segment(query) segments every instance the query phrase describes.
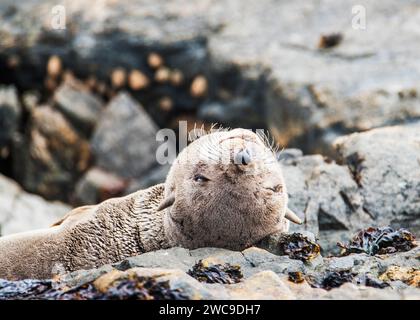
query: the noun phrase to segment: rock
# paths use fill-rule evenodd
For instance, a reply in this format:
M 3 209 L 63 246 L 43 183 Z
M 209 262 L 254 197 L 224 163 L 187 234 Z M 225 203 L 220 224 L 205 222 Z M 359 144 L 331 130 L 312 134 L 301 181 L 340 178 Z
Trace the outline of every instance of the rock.
M 243 253 L 220 248 L 197 248 L 199 249 L 190 250 L 190 254 L 195 260 L 197 262 L 201 260 L 208 263 L 227 263 L 231 265 L 240 265 L 244 272 L 246 272 L 245 268 L 246 269 L 249 264 L 247 262 L 243 254 Z
M 242 252 L 233 251 L 217 248 L 201 248 L 193 250 L 189 250 L 182 248 L 173 248 L 146 253 L 141 255 L 129 258 L 113 266 L 120 270 L 125 270 L 136 267 L 154 268 L 158 267 L 163 268 L 174 268 L 186 271 L 190 270 L 194 265 L 200 261 L 207 264 L 226 263 L 230 265 L 239 265 L 243 274 L 247 277 L 260 271 L 269 269 L 279 274 L 286 274 L 291 271 L 303 271 L 305 268 L 302 262 L 297 260 L 293 260 L 285 256 L 278 256 L 258 248 L 252 247 Z
M 0 236 L 42 228 L 47 228 L 62 217 L 66 213 L 72 208 L 59 202 L 50 202 L 46 201 L 39 196 L 28 193 L 22 190 L 17 183 L 10 179 L 0 175 L 0 192 L 2 199 L 0 202 Z
M 75 183 L 80 174 L 86 170 L 89 164 L 90 158 L 90 150 L 88 142 L 78 135 L 61 113 L 48 106 L 41 106 L 34 109 L 28 127 L 26 137 L 19 136 L 14 140 L 13 157 L 14 157 L 13 168 L 14 176 L 26 190 L 39 194 L 48 199 L 53 199 L 65 201 L 69 201 L 69 196 L 72 192 Z
M 113 87 L 115 88 L 119 88 L 124 87 L 126 83 L 127 75 L 126 71 L 122 68 L 117 68 L 113 70 L 111 74 L 111 82 Z
M 277 274 L 287 274 L 290 272 L 302 271 L 305 269 L 304 264 L 300 261 L 291 259 L 285 256 L 278 256 L 261 249 L 252 247 L 243 251 L 243 255 L 247 263 L 241 265 L 245 276 L 248 276 L 254 274 L 259 271 L 266 270 L 271 270 Z
M 321 297 L 322 299 L 347 300 L 418 300 L 418 290 L 406 290 L 402 291 L 398 290 L 394 290 L 390 288 L 378 289 L 373 288 L 369 287 L 359 287 L 351 283 L 346 283 L 338 288 L 333 289 Z
M 93 282 L 93 286 L 102 294 L 109 295 L 115 299 L 124 299 L 124 295 L 128 298 L 138 297 L 137 299 L 151 300 L 154 299 L 171 299 L 184 300 L 190 296 L 185 292 L 192 288 L 184 288 L 189 285 L 188 279 L 184 280 L 182 288 L 171 288 L 171 280 L 176 277 L 182 277 L 182 273 L 176 270 L 162 269 L 150 269 L 136 268 L 124 272 L 120 271 L 114 270 L 100 277 Z
M 375 129 L 364 133 L 354 134 L 340 138 L 335 143 L 340 159 L 349 167 L 354 178 L 359 187 L 359 192 L 363 203 L 362 208 L 364 212 L 375 220 L 376 225 L 390 225 L 395 228 L 403 227 L 420 236 L 420 221 L 419 217 L 420 209 L 419 195 L 420 185 L 420 171 L 418 170 L 420 162 L 420 121 L 412 124 Z
M 328 262 L 328 270 L 332 271 L 333 272 L 339 272 L 351 270 L 355 265 L 359 265 L 364 262 L 369 258 L 365 255 L 349 255 L 351 256 L 339 257 L 334 257 L 329 259 Z
M 340 251 L 335 243 L 349 240 L 356 232 L 369 226 L 391 226 L 395 229 L 407 228 L 418 237 L 420 233 L 419 220 L 420 205 L 416 199 L 418 193 L 420 177 L 417 169 L 420 157 L 419 138 L 420 122 L 406 125 L 382 128 L 342 137 L 335 144 L 340 164 L 318 155 L 287 158 L 281 161 L 289 195 L 289 205 L 305 222 L 303 226 L 291 225 L 291 231 L 307 230 L 313 232 L 319 240 L 324 253 L 336 253 Z
M 190 267 L 196 263 L 199 259 L 194 258 L 190 255 L 189 250 L 183 248 L 179 248 L 175 247 L 170 249 L 154 251 L 154 252 L 145 253 L 141 255 L 129 258 L 125 260 L 120 263 L 115 265 L 116 268 L 120 270 L 125 270 L 136 267 L 153 268 L 159 267 L 160 268 L 174 268 L 182 270 L 186 272 Z
M 116 284 L 126 281 L 134 281 L 138 283 L 134 286 L 129 286 L 124 292 L 129 295 L 125 298 L 132 298 L 136 295 L 135 288 L 140 288 L 142 281 L 147 281 L 146 289 L 155 286 L 155 290 L 151 290 L 150 293 L 157 294 L 163 299 L 214 299 L 217 297 L 222 297 L 226 298 L 228 297 L 215 288 L 204 286 L 182 271 L 177 269 L 157 268 L 132 268 L 125 271 L 113 270 L 107 272 L 99 276 L 97 275 L 94 277 L 88 274 L 83 282 L 78 282 L 79 287 L 84 285 L 89 282 L 93 284 L 94 288 L 103 294 L 107 294 L 115 291 Z M 66 279 L 61 279 L 61 283 L 69 284 Z M 122 296 L 113 298 L 125 299 Z M 145 298 L 140 296 L 140 300 Z M 150 300 L 152 297 L 146 298 Z M 122 291 L 120 294 L 124 294 Z
M 347 256 L 321 259 L 318 265 L 304 265 L 300 260 L 293 260 L 286 256 L 277 256 L 262 249 L 252 247 L 240 252 L 216 248 L 203 248 L 192 250 L 181 248 L 164 249 L 142 254 L 112 265 L 106 265 L 96 269 L 81 270 L 66 274 L 59 274 L 48 286 L 48 291 L 41 290 L 45 284 L 29 279 L 26 283 L 5 282 L 0 284 L 0 300 L 9 292 L 15 292 L 15 298 L 74 299 L 144 299 L 144 294 L 157 295 L 164 299 L 371 299 L 375 298 L 394 299 L 418 299 L 420 292 L 418 288 L 418 263 L 420 247 L 408 251 L 378 256 L 371 256 L 364 254 L 351 254 Z M 292 282 L 290 276 L 299 273 L 302 279 L 297 282 Z M 16 288 L 25 288 L 30 286 L 32 292 L 16 292 Z M 137 288 L 145 288 L 146 291 L 138 292 Z M 40 290 L 35 290 L 38 285 Z
M 245 98 L 238 98 L 236 99 L 231 99 L 227 102 L 216 101 L 206 102 L 199 106 L 197 114 L 198 119 L 209 122 L 223 124 L 235 127 L 243 127 L 247 128 L 252 127 L 260 128 L 265 126 L 261 120 L 261 116 L 258 111 L 253 108 L 255 102 L 251 99 Z M 243 114 L 248 114 L 246 119 L 237 116 Z
M 0 148 L 8 145 L 11 141 L 13 135 L 18 128 L 22 112 L 21 107 L 18 100 L 17 93 L 15 87 L 11 86 L 0 86 Z
M 158 165 L 147 172 L 139 179 L 134 179 L 130 181 L 124 194 L 129 194 L 141 189 L 145 189 L 151 186 L 161 183 L 165 182 L 165 180 L 170 168 L 170 165 Z
M 55 78 L 59 76 L 62 71 L 62 66 L 61 59 L 56 55 L 54 55 L 50 57 L 47 64 L 47 72 L 50 77 Z
M 137 70 L 132 70 L 129 75 L 129 85 L 132 90 L 139 90 L 144 89 L 149 86 L 149 84 L 150 80 L 148 79 L 146 75 L 144 75 L 141 71 Z
M 40 99 L 40 93 L 36 91 L 27 91 L 22 94 L 22 101 L 24 109 L 29 113 L 32 113 L 35 108 L 39 105 Z
M 391 267 L 396 266 L 409 269 L 414 268 L 418 270 L 418 261 L 420 258 L 420 248 L 418 247 L 408 251 L 394 254 L 375 256 L 367 258 L 365 255 L 351 255 L 353 258 L 353 270 L 357 273 L 361 274 L 365 274 L 369 273 L 378 278 Z
M 303 154 L 302 150 L 294 148 L 289 148 L 282 150 L 278 155 L 278 161 L 283 162 L 287 162 L 292 160 L 303 156 Z
M 98 79 L 107 79 L 116 66 L 129 70 L 149 68 L 151 52 L 162 57 L 151 64 L 153 68 L 161 65 L 181 71 L 188 85 L 200 74 L 208 80 L 207 99 L 234 109 L 229 97 L 240 98 L 246 101 L 248 113 L 239 114 L 231 120 L 246 123 L 250 114 L 257 117 L 251 121 L 269 127 L 282 145 L 298 146 L 306 151 L 331 150 L 331 141 L 339 135 L 407 121 L 420 116 L 420 96 L 418 92 L 418 74 L 416 12 L 409 3 L 400 4 L 390 0 L 375 2 L 364 0 L 357 3 L 368 12 L 377 12 L 369 21 L 369 27 L 362 30 L 349 22 L 353 17 L 348 4 L 330 0 L 320 4 L 316 1 L 300 3 L 263 0 L 257 8 L 254 2 L 239 0 L 188 4 L 187 8 L 181 0 L 175 1 L 171 6 L 160 0 L 149 6 L 142 2 L 118 3 L 105 3 L 100 10 L 90 10 L 90 3 L 80 3 L 67 12 L 67 23 L 84 27 L 70 35 L 64 31 L 48 29 L 45 18 L 55 1 L 49 0 L 42 3 L 23 1 L 16 5 L 16 14 L 1 18 L 5 21 L 0 46 L 8 56 L 18 55 L 19 60 L 29 62 L 16 70 L 16 82 L 23 87 L 36 83 L 45 68 L 47 57 L 57 54 L 57 41 L 61 41 L 60 57 L 64 66 L 71 63 L 77 74 L 95 73 Z M 153 104 L 161 97 L 149 98 L 162 89 L 159 84 L 150 89 L 153 94 L 141 98 L 144 105 L 152 99 Z M 381 32 L 389 23 L 389 11 L 398 13 L 393 19 L 392 30 Z M 195 111 L 201 102 L 189 96 L 188 102 Z M 325 39 L 326 49 L 319 49 L 320 38 Z M 189 93 L 189 85 L 178 92 Z M 22 24 L 22 16 L 32 23 Z M 274 30 L 284 30 L 280 34 Z
M 126 93 L 121 93 L 111 101 L 102 114 L 95 129 L 91 142 L 92 147 L 95 158 L 96 165 L 106 170 L 114 173 L 124 178 L 138 178 L 143 176 L 156 162 L 156 152 L 157 144 L 156 139 L 157 127 L 142 107 Z
M 86 135 L 90 134 L 101 114 L 103 102 L 87 90 L 81 83 L 77 83 L 74 81 L 66 81 L 54 92 L 54 101 L 57 107 L 72 123 L 76 128 L 80 128 Z
M 97 204 L 109 198 L 122 195 L 127 186 L 127 182 L 123 179 L 113 174 L 96 167 L 93 167 L 84 174 L 77 183 L 75 189 L 74 200 L 78 205 Z
M 203 285 L 201 283 L 189 276 L 184 272 L 180 270 L 174 269 L 156 268 L 152 269 L 146 268 L 133 268 L 122 273 L 118 276 L 125 277 L 133 273 L 141 277 L 150 277 L 154 278 L 159 282 L 168 282 L 171 291 L 176 291 L 185 298 L 194 299 L 216 299 L 216 297 L 228 298 L 224 294 L 216 289 L 209 286 Z M 98 278 L 97 283 L 101 280 Z M 106 278 L 106 275 L 102 276 Z
M 67 287 L 72 288 L 82 286 L 87 283 L 94 281 L 103 275 L 116 270 L 110 265 L 106 265 L 96 269 L 84 270 L 80 270 L 73 272 L 65 274 L 61 274 L 57 275 L 59 281 L 65 284 Z
M 358 285 L 380 288 L 385 288 L 389 286 L 395 288 L 404 289 L 411 285 L 413 287 L 418 287 L 417 281 L 418 273 L 418 260 L 420 257 L 420 248 L 417 247 L 409 251 L 385 255 L 375 256 L 370 256 L 366 254 L 352 254 L 348 256 L 325 258 L 323 264 L 314 269 L 306 269 L 306 276 L 315 285 L 324 289 L 327 282 L 324 282 L 327 276 L 331 277 L 336 274 L 337 279 L 329 281 L 329 284 L 335 283 L 337 287 L 340 287 L 339 277 L 343 277 L 343 282 L 351 282 Z M 405 280 L 406 284 L 400 284 L 400 282 Z
M 380 277 L 380 279 L 386 281 L 401 281 L 411 286 L 418 288 L 420 288 L 420 270 L 413 267 L 414 268 L 407 268 L 396 266 L 390 266 Z
M 192 250 L 173 248 L 151 252 L 129 258 L 119 263 L 89 270 L 81 270 L 66 274 L 60 274 L 50 283 L 40 283 L 31 279 L 24 282 L 0 282 L 0 300 L 11 292 L 15 292 L 14 298 L 72 299 L 145 299 L 144 294 L 165 299 L 347 299 L 418 299 L 420 292 L 418 288 L 418 270 L 419 248 L 378 257 L 364 254 L 353 254 L 343 257 L 326 258 L 317 267 L 305 266 L 298 260 L 293 260 L 285 256 L 277 256 L 258 248 L 252 247 L 240 252 L 216 248 L 203 248 Z M 299 273 L 303 279 L 297 283 L 290 281 L 290 273 Z M 30 292 L 20 292 L 15 288 L 28 288 L 30 286 Z M 394 264 L 402 262 L 400 267 Z M 50 289 L 44 290 L 45 284 Z M 138 288 L 144 288 L 139 293 Z
M 335 235 L 341 232 L 357 230 L 371 223 L 370 217 L 364 215 L 350 207 L 348 198 L 353 199 L 354 205 L 362 206 L 356 202 L 360 199 L 356 182 L 352 178 L 349 168 L 333 163 L 328 163 L 320 156 L 304 156 L 287 163 L 283 162 L 283 171 L 288 189 L 289 197 L 289 205 L 301 218 L 304 222 L 303 226 L 291 225 L 291 231 L 307 230 L 315 234 L 321 241 L 321 248 L 327 253 L 336 246 L 335 243 L 323 243 L 322 239 L 326 237 L 324 234 L 331 238 L 331 234 Z M 304 213 L 303 217 L 300 215 Z
M 200 75 L 196 77 L 195 77 L 192 82 L 191 85 L 190 92 L 192 96 L 197 97 L 201 97 L 205 95 L 208 89 L 208 84 L 207 80 L 204 76 Z
M 296 297 L 285 283 L 273 272 L 268 270 L 266 271 L 262 271 L 250 277 L 241 283 L 228 286 L 227 289 L 230 294 L 230 299 L 236 299 L 241 300 L 243 299 L 250 300 L 269 299 L 286 300 L 296 299 Z

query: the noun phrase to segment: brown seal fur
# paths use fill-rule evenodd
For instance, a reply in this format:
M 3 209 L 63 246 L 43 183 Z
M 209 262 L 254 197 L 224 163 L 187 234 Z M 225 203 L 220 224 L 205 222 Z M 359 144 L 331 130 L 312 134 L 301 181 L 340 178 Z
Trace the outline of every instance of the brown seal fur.
M 285 218 L 299 222 L 297 217 L 287 210 L 287 193 L 280 167 L 273 153 L 257 135 L 243 128 L 229 131 L 219 131 L 197 139 L 181 152 L 172 166 L 165 183 L 119 198 L 109 199 L 97 205 L 80 207 L 72 210 L 50 228 L 7 236 L 0 238 L 0 278 L 13 279 L 36 278 L 48 278 L 57 273 L 97 267 L 149 251 L 176 246 L 191 248 L 210 246 L 240 250 L 252 245 L 271 233 L 288 230 L 288 222 Z

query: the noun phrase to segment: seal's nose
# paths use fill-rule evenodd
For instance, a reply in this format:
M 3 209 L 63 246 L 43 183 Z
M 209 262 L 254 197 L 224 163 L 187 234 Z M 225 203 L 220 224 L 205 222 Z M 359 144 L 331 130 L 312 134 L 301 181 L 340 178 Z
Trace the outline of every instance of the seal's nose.
M 237 153 L 236 154 L 234 158 L 234 163 L 237 164 L 248 165 L 252 160 L 250 152 L 246 147 L 245 149 L 243 149 Z

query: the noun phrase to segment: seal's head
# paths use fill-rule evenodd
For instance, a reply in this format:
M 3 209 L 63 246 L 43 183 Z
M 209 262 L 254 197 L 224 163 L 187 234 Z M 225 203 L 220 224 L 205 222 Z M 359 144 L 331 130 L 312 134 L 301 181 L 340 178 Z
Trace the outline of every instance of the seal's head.
M 188 248 L 204 247 L 209 246 L 240 250 L 252 245 L 266 236 L 278 231 L 288 231 L 288 221 L 284 218 L 300 223 L 300 219 L 287 208 L 287 193 L 281 169 L 274 153 L 259 136 L 251 131 L 243 129 L 235 129 L 230 131 L 219 131 L 200 137 L 181 152 L 172 166 L 165 183 L 165 198 L 159 207 L 159 211 L 165 209 L 164 220 L 165 234 L 172 245 L 178 245 Z

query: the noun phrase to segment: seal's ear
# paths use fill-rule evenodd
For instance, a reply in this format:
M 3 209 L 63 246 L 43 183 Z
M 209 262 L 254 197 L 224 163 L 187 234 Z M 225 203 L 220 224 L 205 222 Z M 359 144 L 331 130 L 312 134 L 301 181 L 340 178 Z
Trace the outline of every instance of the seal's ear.
M 286 209 L 285 218 L 287 219 L 294 223 L 298 224 L 302 224 L 303 223 L 301 219 L 291 210 L 288 208 Z
M 159 205 L 157 209 L 157 211 L 161 211 L 161 210 L 165 209 L 170 206 L 175 202 L 175 196 L 172 194 L 167 197 L 168 198 L 163 199 L 161 203 Z

